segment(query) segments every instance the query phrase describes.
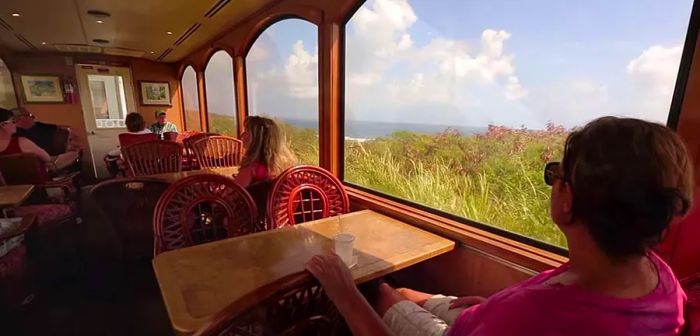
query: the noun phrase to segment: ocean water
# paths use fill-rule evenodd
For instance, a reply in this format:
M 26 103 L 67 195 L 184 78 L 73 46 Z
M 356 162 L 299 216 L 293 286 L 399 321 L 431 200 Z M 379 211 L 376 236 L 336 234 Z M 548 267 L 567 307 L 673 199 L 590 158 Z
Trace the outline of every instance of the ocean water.
M 395 132 L 400 131 L 408 131 L 427 134 L 432 134 L 439 133 L 448 128 L 456 129 L 464 135 L 470 135 L 487 131 L 485 127 L 479 127 L 457 126 L 428 124 L 408 123 L 394 123 L 352 120 L 345 120 L 345 137 L 356 139 L 371 139 L 390 135 Z M 291 124 L 297 127 L 318 129 L 318 122 L 314 120 L 290 119 L 283 119 L 283 121 Z

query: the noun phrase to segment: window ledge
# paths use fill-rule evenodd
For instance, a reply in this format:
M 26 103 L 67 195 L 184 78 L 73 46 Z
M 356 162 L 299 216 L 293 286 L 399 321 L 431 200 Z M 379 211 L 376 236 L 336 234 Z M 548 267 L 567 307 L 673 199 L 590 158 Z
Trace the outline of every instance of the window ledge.
M 432 232 L 449 238 L 463 244 L 494 255 L 537 272 L 555 268 L 566 262 L 569 258 L 550 252 L 473 227 L 391 200 L 375 194 L 354 188 L 346 185 L 346 189 L 350 198 L 353 208 L 370 209 L 395 218 Z

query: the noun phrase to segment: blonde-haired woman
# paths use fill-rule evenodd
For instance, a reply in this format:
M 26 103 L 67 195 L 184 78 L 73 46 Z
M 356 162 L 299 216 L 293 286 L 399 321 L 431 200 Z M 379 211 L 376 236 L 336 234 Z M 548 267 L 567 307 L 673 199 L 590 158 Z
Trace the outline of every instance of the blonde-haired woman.
M 245 130 L 241 137 L 243 144 L 246 149 L 239 172 L 235 179 L 237 183 L 244 187 L 246 187 L 257 182 L 265 181 L 275 177 L 288 168 L 296 164 L 296 158 L 287 146 L 285 138 L 280 128 L 274 120 L 268 118 L 257 116 L 248 116 L 245 122 Z

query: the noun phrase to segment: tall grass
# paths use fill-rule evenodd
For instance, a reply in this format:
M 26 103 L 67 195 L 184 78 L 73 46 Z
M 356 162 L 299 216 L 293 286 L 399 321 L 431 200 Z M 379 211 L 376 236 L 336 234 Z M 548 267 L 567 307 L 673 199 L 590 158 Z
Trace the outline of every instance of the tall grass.
M 545 130 L 512 129 L 490 125 L 487 131 L 476 135 L 463 135 L 452 129 L 430 135 L 404 131 L 397 132 L 389 136 L 366 141 L 345 140 L 345 180 L 381 192 L 479 222 L 497 227 L 558 246 L 565 247 L 565 238 L 551 221 L 549 214 L 549 187 L 544 184 L 542 176 L 545 162 L 560 159 L 567 131 L 561 126 L 549 125 Z M 291 148 L 295 153 L 301 164 L 318 164 L 319 143 L 317 130 L 302 128 L 280 122 Z M 211 118 L 212 129 L 228 129 L 230 121 L 218 121 L 229 118 Z
M 466 137 L 453 130 L 447 130 L 437 135 L 427 135 L 408 132 L 398 132 L 386 137 L 363 142 L 346 140 L 345 165 L 345 179 L 350 182 L 476 221 L 495 226 L 555 245 L 565 247 L 564 237 L 551 222 L 549 215 L 549 189 L 542 180 L 542 168 L 546 162 L 560 157 L 566 132 L 563 128 L 550 125 L 545 131 L 517 130 L 491 126 L 486 133 Z

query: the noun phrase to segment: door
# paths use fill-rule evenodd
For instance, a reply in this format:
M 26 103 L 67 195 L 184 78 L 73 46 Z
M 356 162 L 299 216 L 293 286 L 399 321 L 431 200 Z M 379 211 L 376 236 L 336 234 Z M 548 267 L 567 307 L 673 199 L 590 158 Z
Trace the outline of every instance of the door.
M 130 68 L 93 65 L 85 65 L 77 64 L 76 73 L 86 128 L 92 169 L 96 178 L 108 178 L 109 174 L 104 163 L 104 156 L 118 146 L 118 134 L 126 132 L 124 120 L 127 113 L 136 111 L 135 106 L 133 83 Z

